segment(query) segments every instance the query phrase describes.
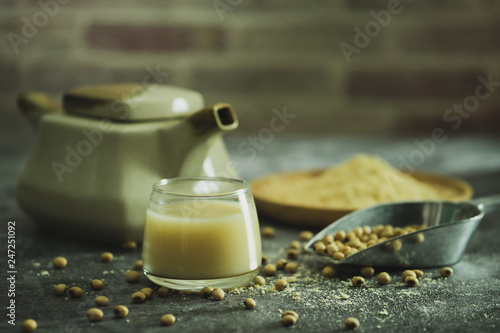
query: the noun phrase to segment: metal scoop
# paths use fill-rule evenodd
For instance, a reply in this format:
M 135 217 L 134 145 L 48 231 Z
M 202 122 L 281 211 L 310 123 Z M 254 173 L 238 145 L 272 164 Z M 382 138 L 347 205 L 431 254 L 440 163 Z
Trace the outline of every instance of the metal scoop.
M 330 234 L 335 235 L 337 231 L 343 230 L 347 232 L 359 226 L 368 226 L 373 227 L 380 224 L 396 227 L 403 227 L 411 225 L 425 225 L 426 228 L 403 235 L 388 239 L 359 251 L 340 260 L 335 260 L 331 256 L 325 255 L 328 260 L 335 264 L 347 264 L 420 268 L 450 265 L 459 261 L 474 231 L 486 213 L 500 209 L 500 195 L 496 195 L 459 203 L 440 201 L 418 201 L 382 204 L 355 211 L 334 222 L 313 237 L 306 245 L 306 250 L 314 253 L 314 243 L 321 241 L 324 236 Z

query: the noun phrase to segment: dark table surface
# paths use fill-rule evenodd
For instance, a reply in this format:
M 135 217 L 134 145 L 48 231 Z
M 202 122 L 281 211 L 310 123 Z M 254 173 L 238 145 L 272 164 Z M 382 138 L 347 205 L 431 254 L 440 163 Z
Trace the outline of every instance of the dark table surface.
M 266 278 L 268 284 L 262 288 L 245 287 L 228 293 L 222 301 L 206 300 L 195 294 L 172 293 L 163 299 L 155 295 L 143 304 L 131 304 L 130 295 L 141 288 L 153 285 L 143 276 L 138 284 L 125 283 L 124 274 L 141 256 L 140 247 L 134 250 L 80 241 L 40 230 L 18 207 L 15 201 L 15 181 L 29 152 L 30 141 L 1 142 L 0 148 L 1 158 L 0 217 L 2 228 L 0 232 L 2 259 L 1 307 L 3 312 L 0 331 L 22 331 L 21 324 L 24 319 L 32 318 L 38 321 L 38 332 L 158 332 L 162 331 L 199 332 L 257 332 L 266 331 L 341 332 L 346 330 L 343 323 L 348 316 L 357 317 L 360 322 L 359 332 L 443 331 L 454 332 L 500 332 L 500 213 L 493 213 L 484 218 L 473 236 L 461 261 L 453 267 L 455 272 L 451 278 L 439 278 L 439 269 L 424 269 L 425 275 L 417 287 L 411 289 L 400 282 L 401 270 L 390 270 L 393 282 L 386 286 L 378 286 L 374 278 L 369 278 L 365 287 L 355 288 L 348 282 L 356 270 L 348 267 L 338 278 L 328 279 L 321 277 L 323 264 L 310 255 L 300 255 L 296 280 L 280 293 L 270 288 L 279 276 Z M 230 136 L 226 141 L 233 158 L 242 165 L 242 178 L 250 179 L 271 172 L 285 170 L 318 168 L 340 162 L 356 152 L 377 153 L 397 166 L 398 158 L 416 149 L 413 139 L 327 137 L 278 137 L 251 156 L 239 155 L 238 147 L 247 137 Z M 419 167 L 426 170 L 451 174 L 467 180 L 474 188 L 476 197 L 500 193 L 500 140 L 496 138 L 455 138 L 438 147 Z M 262 217 L 260 225 L 276 227 L 276 237 L 263 240 L 263 252 L 272 264 L 284 256 L 288 243 L 298 238 L 298 233 L 305 228 L 290 227 Z M 15 328 L 7 323 L 8 304 L 7 261 L 7 221 L 16 221 Z M 86 310 L 95 306 L 93 300 L 98 294 L 110 297 L 110 304 L 104 308 L 103 321 L 92 323 L 86 318 Z M 84 288 L 84 296 L 76 299 L 55 295 L 53 288 L 59 282 Z M 293 310 L 299 313 L 299 322 L 292 328 L 282 327 L 280 311 Z M 129 307 L 130 313 L 126 319 L 113 319 L 112 308 L 119 303 Z M 70 262 L 63 270 L 52 269 L 51 260 L 57 256 L 65 256 Z M 171 327 L 162 327 L 159 322 L 160 315 L 173 313 L 178 321 Z M 88 281 L 100 277 L 105 283 L 103 291 L 91 291 Z M 99 254 L 109 250 L 116 256 L 111 263 L 100 263 Z M 248 297 L 254 298 L 258 304 L 254 310 L 245 310 L 243 300 Z

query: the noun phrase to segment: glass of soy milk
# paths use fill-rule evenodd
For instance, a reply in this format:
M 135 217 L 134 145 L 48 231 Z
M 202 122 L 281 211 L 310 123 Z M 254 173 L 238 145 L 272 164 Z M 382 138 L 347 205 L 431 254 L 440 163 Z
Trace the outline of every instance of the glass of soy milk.
M 241 180 L 222 178 L 198 177 L 200 178 L 182 178 L 164 179 L 154 184 L 147 211 L 143 244 L 143 265 L 146 276 L 154 283 L 177 290 L 198 291 L 207 286 L 226 289 L 243 285 L 252 280 L 257 274 L 260 268 L 262 259 L 259 225 L 254 202 L 248 183 Z

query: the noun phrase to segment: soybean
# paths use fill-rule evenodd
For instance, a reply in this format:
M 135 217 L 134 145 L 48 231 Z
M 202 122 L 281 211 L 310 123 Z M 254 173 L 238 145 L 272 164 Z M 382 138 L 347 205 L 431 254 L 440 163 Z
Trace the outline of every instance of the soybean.
M 407 277 L 412 276 L 410 277 L 414 277 L 416 278 L 417 276 L 415 272 L 411 270 L 405 270 L 402 274 L 402 280 L 405 281 Z
M 96 308 L 92 308 L 87 311 L 87 318 L 91 320 L 92 321 L 98 321 L 102 319 L 103 317 L 103 313 L 100 309 Z
M 254 309 L 256 305 L 256 303 L 254 299 L 250 298 L 246 298 L 244 301 L 244 305 L 246 309 Z
M 168 295 L 169 293 L 169 288 L 165 287 L 160 287 L 157 292 L 160 297 L 164 297 Z
M 110 252 L 103 252 L 100 256 L 101 263 L 102 262 L 110 262 L 112 261 L 114 257 L 112 253 Z
M 374 268 L 369 266 L 364 266 L 366 267 L 361 268 L 360 272 L 362 276 L 369 277 L 373 276 L 375 272 Z
M 82 296 L 83 292 L 81 288 L 75 286 L 75 287 L 70 288 L 68 291 L 68 293 L 70 296 L 75 298 L 80 297 Z
M 334 239 L 342 242 L 345 240 L 346 236 L 346 232 L 342 230 L 339 230 L 335 235 Z
M 315 253 L 321 255 L 325 254 L 326 250 L 326 246 L 325 244 L 321 242 L 318 242 L 314 244 L 314 249 Z
M 413 272 L 415 272 L 417 278 L 419 278 L 423 277 L 423 273 L 424 274 L 422 270 L 414 269 L 413 268 Z
M 333 256 L 334 253 L 339 251 L 339 250 L 338 246 L 334 243 L 331 243 L 326 246 L 326 251 L 328 255 Z
M 213 290 L 212 295 L 214 299 L 218 301 L 222 300 L 225 296 L 225 292 L 220 288 L 217 288 Z
M 200 292 L 201 297 L 207 299 L 211 296 L 212 296 L 213 290 L 213 288 L 207 286 L 207 287 L 202 288 Z
M 146 299 L 149 299 L 151 296 L 153 292 L 153 289 L 148 287 L 146 287 L 142 289 L 141 288 L 140 292 L 144 293 L 146 297 Z
M 265 238 L 271 238 L 275 236 L 275 229 L 272 227 L 266 227 L 262 228 L 262 236 Z
M 125 280 L 130 283 L 137 283 L 139 280 L 141 276 L 139 272 L 130 270 L 125 273 Z
M 313 238 L 314 234 L 310 231 L 303 231 L 299 233 L 299 239 L 303 241 L 308 241 Z
M 276 274 L 276 266 L 272 264 L 267 264 L 264 268 L 264 272 L 267 276 L 271 276 Z
M 254 278 L 254 283 L 255 285 L 264 286 L 266 283 L 265 279 L 261 276 L 259 275 Z
M 95 290 L 101 290 L 103 286 L 103 281 L 98 279 L 92 279 L 90 283 L 92 289 Z
M 298 313 L 292 310 L 287 310 L 285 311 L 281 314 L 282 318 L 288 315 L 294 316 L 294 317 L 298 319 L 299 316 Z
M 400 240 L 398 238 L 397 240 L 387 243 L 387 245 L 391 251 L 396 252 L 400 251 L 402 247 L 402 244 Z
M 25 331 L 33 331 L 37 329 L 37 323 L 35 320 L 31 319 L 26 319 L 22 324 L 22 329 Z
M 440 271 L 440 275 L 443 277 L 450 277 L 453 273 L 453 269 L 450 267 L 443 267 Z
M 279 260 L 278 260 L 276 264 L 276 268 L 279 270 L 283 270 L 284 269 L 286 264 L 287 264 L 287 261 L 285 259 L 281 259 Z
M 377 280 L 379 284 L 385 285 L 389 283 L 391 279 L 389 274 L 385 272 L 384 272 L 377 274 Z
M 334 277 L 336 274 L 336 270 L 331 266 L 325 266 L 322 271 L 322 275 L 325 277 L 330 278 Z
M 290 249 L 296 249 L 296 250 L 300 249 L 300 242 L 296 240 L 292 241 L 291 241 L 289 245 Z
M 109 298 L 108 298 L 105 296 L 98 296 L 94 299 L 94 303 L 95 301 L 96 305 L 103 306 L 107 305 L 109 302 Z
M 330 244 L 334 242 L 334 239 L 332 235 L 326 235 L 322 238 L 322 242 L 326 245 Z
M 145 301 L 146 297 L 146 295 L 144 293 L 140 292 L 135 292 L 135 293 L 131 295 L 131 298 L 132 302 L 137 303 L 141 303 Z
M 359 287 L 365 283 L 365 279 L 362 277 L 360 276 L 356 276 L 352 278 L 351 282 L 353 286 L 358 287 Z
M 139 270 L 143 269 L 143 264 L 142 260 L 139 260 L 134 263 L 134 268 Z
M 64 284 L 59 284 L 57 285 L 56 285 L 54 289 L 56 294 L 59 295 L 64 295 L 67 289 L 67 286 Z
M 172 314 L 164 314 L 160 319 L 160 323 L 165 326 L 170 326 L 174 324 L 176 320 L 175 316 Z
M 345 258 L 345 254 L 342 252 L 338 251 L 333 254 L 333 258 L 337 260 L 341 260 Z
M 295 325 L 297 321 L 297 318 L 291 315 L 287 315 L 287 316 L 282 317 L 282 323 L 283 325 L 288 327 L 289 326 Z
M 123 248 L 127 250 L 132 250 L 137 248 L 137 243 L 135 241 L 131 240 L 124 242 L 122 245 Z
M 288 259 L 290 259 L 294 260 L 298 258 L 299 256 L 299 252 L 295 249 L 289 249 L 286 253 Z
M 261 263 L 263 264 L 267 262 L 267 260 L 268 260 L 266 255 L 262 254 L 262 258 Z
M 293 273 L 297 272 L 298 268 L 298 264 L 295 262 L 291 262 L 286 264 L 284 270 L 288 273 Z
M 118 305 L 113 308 L 113 312 L 115 316 L 115 317 L 119 318 L 123 318 L 127 316 L 129 314 L 129 310 L 126 306 L 122 305 Z
M 280 291 L 284 290 L 286 288 L 287 284 L 286 280 L 282 279 L 278 279 L 275 283 L 275 288 Z
M 407 286 L 413 287 L 418 285 L 419 282 L 418 281 L 417 277 L 411 276 L 407 276 L 404 281 L 405 282 Z
M 68 262 L 66 258 L 64 257 L 55 257 L 52 262 L 54 268 L 60 269 L 66 267 Z
M 356 329 L 360 325 L 359 321 L 355 318 L 354 317 L 350 317 L 346 319 L 344 323 L 346 328 L 349 329 Z

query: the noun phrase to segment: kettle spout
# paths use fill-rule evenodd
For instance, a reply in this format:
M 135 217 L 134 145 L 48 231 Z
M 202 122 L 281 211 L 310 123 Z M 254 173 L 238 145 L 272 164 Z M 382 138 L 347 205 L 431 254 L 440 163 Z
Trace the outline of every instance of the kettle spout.
M 18 95 L 17 100 L 17 105 L 20 110 L 33 128 L 37 128 L 39 123 L 42 116 L 48 113 L 62 113 L 62 108 L 60 104 L 52 99 L 44 93 L 36 92 L 23 92 Z
M 235 178 L 239 178 L 238 173 L 234 170 L 223 141 L 222 133 L 238 128 L 238 120 L 235 112 L 231 105 L 224 103 L 217 103 L 217 104 L 207 107 L 189 116 L 186 121 L 181 122 L 180 133 L 189 134 L 189 139 L 182 140 L 183 148 L 178 150 L 183 154 L 178 158 L 181 162 L 177 171 L 176 176 L 183 177 L 192 177 L 201 176 Z M 190 127 L 192 131 L 185 131 L 186 126 Z
M 237 128 L 239 123 L 235 112 L 231 105 L 224 103 L 218 103 L 200 110 L 188 117 L 188 121 L 193 127 L 195 134 L 200 135 L 212 134 L 223 131 L 229 131 Z

